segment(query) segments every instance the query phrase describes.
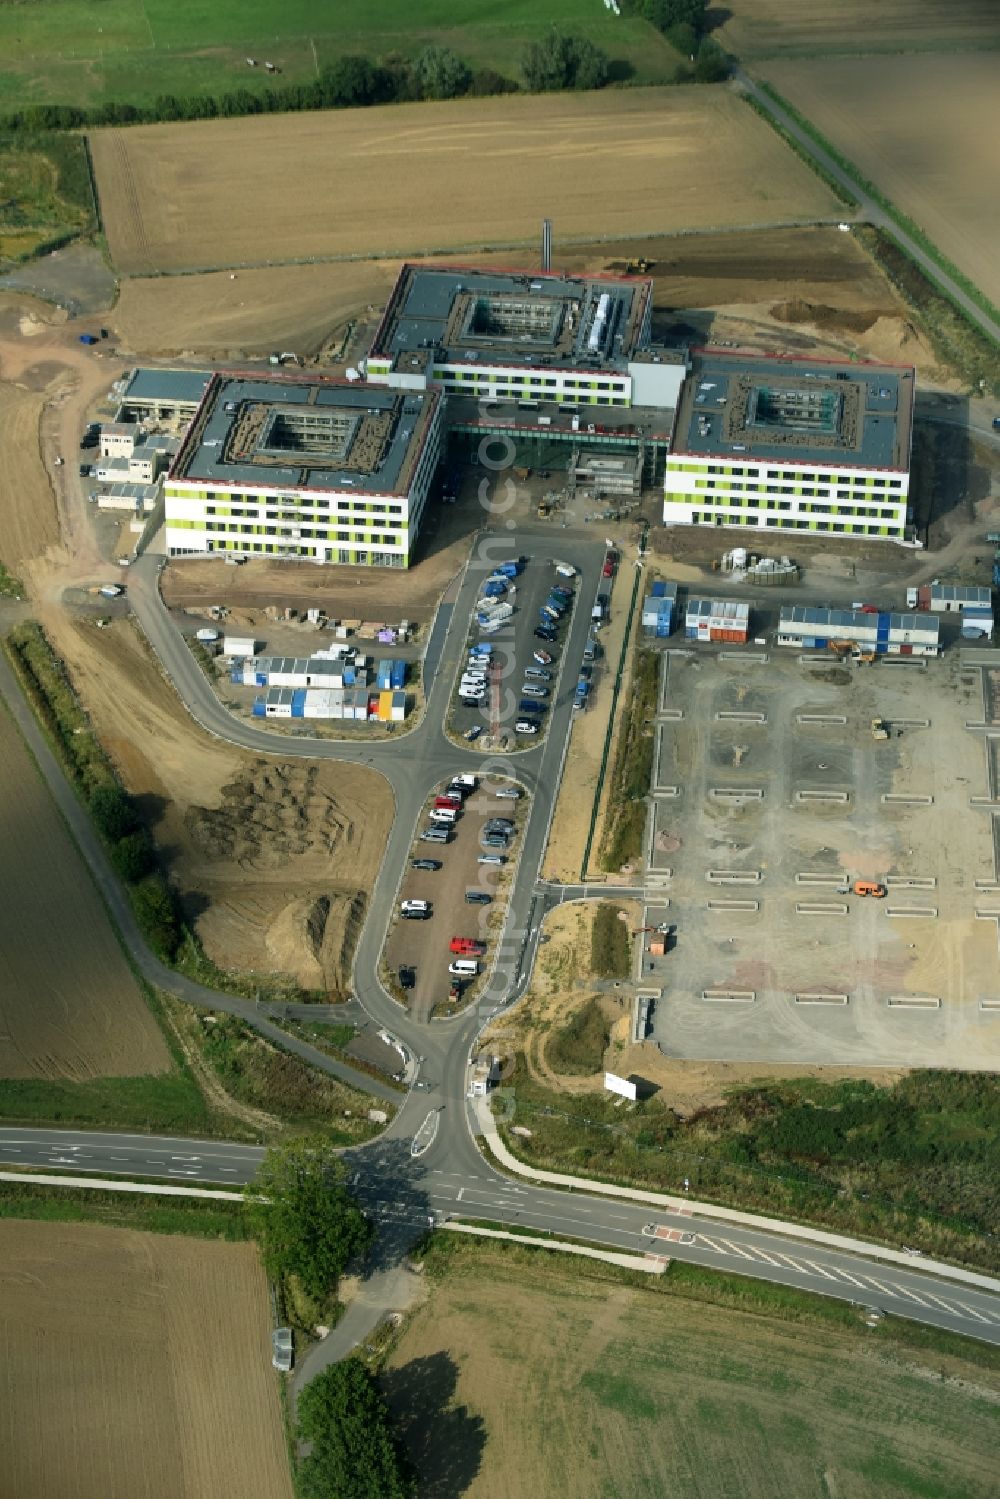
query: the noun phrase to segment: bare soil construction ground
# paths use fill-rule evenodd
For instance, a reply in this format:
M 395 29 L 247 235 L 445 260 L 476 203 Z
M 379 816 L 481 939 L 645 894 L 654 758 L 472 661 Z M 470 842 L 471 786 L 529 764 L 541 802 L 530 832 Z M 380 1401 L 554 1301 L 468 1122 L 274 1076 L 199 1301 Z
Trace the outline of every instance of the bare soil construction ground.
M 270 1320 L 267 1284 L 254 1246 L 169 1237 L 95 1225 L 0 1221 L 0 1279 L 7 1388 L 0 1421 L 0 1441 L 4 1454 L 3 1491 L 20 1499 L 51 1499 L 71 1493 L 81 1499 L 108 1499 L 112 1494 L 146 1499 L 206 1499 L 210 1495 L 240 1495 L 242 1499 L 291 1499 L 292 1489 L 276 1379 L 270 1367 Z
M 304 987 L 342 993 L 366 898 L 377 872 L 392 815 L 391 793 L 380 775 L 360 767 L 283 763 L 277 755 L 265 761 L 208 737 L 191 722 L 131 625 L 122 623 L 99 633 L 85 621 L 64 621 L 55 632 L 56 647 L 72 665 L 72 678 L 128 790 L 141 798 L 180 891 L 189 893 L 189 914 L 210 958 L 222 968 L 290 974 Z
M 486 248 L 534 241 L 542 216 L 551 215 L 565 238 L 770 223 L 837 214 L 837 200 L 740 98 L 725 88 L 694 87 L 526 97 L 512 95 L 480 100 L 95 131 L 90 137 L 104 221 L 113 260 L 120 272 L 214 268 L 323 257 L 439 252 L 442 247 Z
M 675 717 L 658 724 L 653 787 L 680 790 L 654 800 L 651 870 L 665 878 L 670 910 L 649 903 L 643 925 L 676 922 L 676 943 L 666 957 L 643 956 L 643 980 L 664 991 L 655 1013 L 655 1037 L 667 1056 L 736 1062 L 994 1068 L 1000 1051 L 1000 1018 L 992 1010 L 998 948 L 990 885 L 995 881 L 993 831 L 988 808 L 969 801 L 992 794 L 994 768 L 985 757 L 983 736 L 964 726 L 983 717 L 983 683 L 957 645 L 926 666 L 883 658 L 876 667 L 843 667 L 829 657 L 770 646 L 767 652 L 671 652 L 665 699 Z M 868 901 L 837 890 L 859 879 L 888 882 L 886 898 Z M 870 724 L 878 716 L 893 728 L 889 741 L 873 741 Z
M 491 1027 L 485 1038 L 501 1056 L 512 1058 L 521 1053 L 530 1076 L 553 1093 L 569 1096 L 599 1095 L 604 1097 L 604 1069 L 625 1077 L 638 1076 L 658 1091 L 661 1105 L 683 1117 L 721 1103 L 731 1090 L 770 1080 L 813 1078 L 830 1083 L 861 1077 L 887 1087 L 904 1075 L 903 1069 L 818 1066 L 773 1063 L 703 1062 L 666 1056 L 653 1041 L 634 1043 L 631 1038 L 634 985 L 627 981 L 620 984 L 594 982 L 591 971 L 591 935 L 596 902 L 562 904 L 544 919 L 545 936 L 527 994 L 513 1011 Z M 591 1003 L 599 1004 L 609 1039 L 601 1065 L 588 1075 L 561 1071 L 558 1044 L 550 1046 L 555 1034 Z M 641 910 L 637 903 L 616 901 L 609 886 L 608 900 L 628 913 L 630 929 L 640 924 Z
M 936 246 L 995 303 L 1000 303 L 1000 273 L 995 250 L 1000 234 L 1000 205 L 990 186 L 1000 178 L 1000 136 L 984 122 L 996 118 L 997 54 L 987 51 L 964 55 L 842 59 L 770 63 L 754 70 L 787 99 L 901 211 L 911 218 Z
M 165 1072 L 172 1066 L 166 1045 L 119 947 L 91 879 L 6 709 L 0 704 L 0 881 L 4 893 L 0 905 L 0 946 L 4 974 L 0 987 L 0 1078 L 81 1081 L 97 1077 L 138 1076 Z
M 607 1268 L 509 1245 L 472 1244 L 443 1234 L 428 1263 L 430 1293 L 411 1319 L 390 1359 L 384 1382 L 426 1492 L 531 1499 L 560 1493 L 591 1499 L 613 1494 L 639 1496 L 829 1499 L 900 1499 L 913 1495 L 985 1499 L 995 1491 L 995 1440 L 1000 1381 L 995 1370 L 945 1353 L 908 1347 L 886 1324 L 873 1332 L 831 1312 L 796 1323 L 770 1314 L 764 1296 L 745 1311 L 700 1300 L 696 1271 L 688 1298 L 683 1266 L 651 1285 L 633 1286 Z
M 811 349 L 816 338 L 832 340 L 831 349 L 855 348 L 870 357 L 908 359 L 920 365 L 922 351 L 908 326 L 909 314 L 881 273 L 852 235 L 821 227 L 651 235 L 647 238 L 574 245 L 556 237 L 555 264 L 566 271 L 624 270 L 627 260 L 642 256 L 651 261 L 658 331 L 670 333 L 678 309 L 695 309 L 703 314 L 690 328 L 696 342 L 733 336 L 728 324 L 715 331 L 713 309 L 737 308 L 765 348 L 796 348 L 796 311 L 808 329 L 801 347 Z M 281 266 L 239 271 L 235 280 L 226 272 L 160 277 L 125 277 L 112 320 L 122 348 L 155 359 L 180 354 L 223 359 L 265 354 L 277 346 L 311 354 L 327 346 L 332 334 L 354 320 L 372 334 L 376 315 L 397 276 L 398 260 L 374 260 Z M 438 258 L 484 267 L 511 264 L 510 250 L 492 254 L 453 253 Z M 365 340 L 361 329 L 350 356 L 355 359 Z
M 599 1058 L 592 1074 L 560 1075 L 558 1062 L 549 1057 L 550 1042 L 572 1017 L 594 1001 L 600 1004 L 610 1039 L 609 1059 L 629 1039 L 632 987 L 629 983 L 599 982 L 592 977 L 591 949 L 592 927 L 598 907 L 596 902 L 579 902 L 560 906 L 545 918 L 545 944 L 540 948 L 527 995 L 509 1017 L 495 1023 L 488 1034 L 491 1042 L 506 1056 L 522 1050 L 531 1075 L 551 1088 L 571 1094 L 592 1092 L 603 1087 L 603 1060 Z M 635 902 L 613 902 L 627 914 L 630 929 L 638 923 L 642 910 Z
M 443 528 L 455 519 L 452 511 L 443 517 L 440 507 L 431 511 L 427 532 L 420 538 L 414 563 L 406 572 L 364 567 L 324 567 L 309 563 L 249 561 L 237 569 L 213 558 L 171 559 L 161 577 L 161 593 L 170 608 L 208 607 L 218 603 L 236 611 L 262 609 L 269 605 L 287 605 L 298 608 L 321 607 L 332 620 L 349 618 L 398 623 L 403 619 L 427 624 L 445 587 L 466 562 L 472 527 L 453 539 L 433 525 L 435 518 Z M 306 635 L 303 640 L 320 644 L 330 644 L 328 637 Z M 230 633 L 242 633 L 237 618 Z M 435 546 L 437 536 L 443 544 Z
M 724 23 L 715 34 L 723 46 L 743 59 L 777 55 L 797 56 L 836 53 L 919 51 L 995 44 L 1000 31 L 995 0 L 882 0 L 875 6 L 867 0 L 839 0 L 833 5 L 824 0 L 731 0 L 719 13 Z

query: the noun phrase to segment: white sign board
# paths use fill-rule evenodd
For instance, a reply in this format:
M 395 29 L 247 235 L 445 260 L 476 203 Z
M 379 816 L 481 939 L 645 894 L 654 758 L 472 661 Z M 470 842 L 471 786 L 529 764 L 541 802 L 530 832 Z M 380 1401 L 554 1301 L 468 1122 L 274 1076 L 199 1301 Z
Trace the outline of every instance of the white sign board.
M 605 1072 L 604 1090 L 620 1095 L 633 1101 L 637 1101 L 637 1087 L 635 1083 L 622 1078 L 610 1072 Z

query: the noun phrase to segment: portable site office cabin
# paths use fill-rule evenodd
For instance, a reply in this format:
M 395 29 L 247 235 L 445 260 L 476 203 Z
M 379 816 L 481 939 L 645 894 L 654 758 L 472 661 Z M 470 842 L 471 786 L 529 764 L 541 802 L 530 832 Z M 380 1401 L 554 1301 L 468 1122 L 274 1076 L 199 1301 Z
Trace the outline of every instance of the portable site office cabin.
M 671 634 L 673 626 L 673 613 L 676 602 L 677 588 L 676 583 L 661 583 L 654 583 L 651 593 L 644 601 L 642 611 L 642 625 L 647 634 L 660 638 L 665 638 Z
M 723 642 L 746 643 L 749 631 L 749 606 L 747 602 L 693 598 L 688 600 L 685 618 L 685 632 L 688 639 Z
M 933 613 L 948 612 L 964 612 L 970 609 L 987 610 L 991 609 L 991 591 L 989 587 L 978 586 L 932 584 L 918 589 L 918 601 L 921 609 L 928 609 Z
M 939 620 L 928 613 L 874 613 L 796 605 L 783 607 L 780 612 L 777 644 L 809 649 L 827 649 L 834 642 L 856 645 L 863 652 L 875 652 L 879 654 L 936 656 L 939 649 Z

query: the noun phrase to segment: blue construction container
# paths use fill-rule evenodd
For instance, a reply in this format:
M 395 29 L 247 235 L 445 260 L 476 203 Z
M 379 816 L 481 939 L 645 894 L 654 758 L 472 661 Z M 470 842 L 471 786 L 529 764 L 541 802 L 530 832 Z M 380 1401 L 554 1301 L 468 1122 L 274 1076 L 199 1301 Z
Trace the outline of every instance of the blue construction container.
M 673 627 L 672 610 L 669 608 L 658 613 L 655 627 L 655 634 L 656 638 L 666 638 L 670 636 Z
M 507 586 L 506 581 L 496 580 L 488 580 L 485 584 L 482 591 L 484 596 L 492 598 L 501 598 L 507 593 Z
M 268 686 L 268 674 L 265 672 L 256 672 L 253 685 L 260 686 Z
M 252 707 L 252 716 L 262 718 L 266 716 L 265 701 L 264 697 L 258 697 L 254 699 Z
M 666 583 L 662 581 L 654 581 L 651 586 L 651 597 L 656 598 L 664 598 L 666 591 Z
M 506 577 L 510 579 L 515 578 L 523 570 L 523 562 L 519 560 L 511 562 L 506 562 L 501 564 L 497 567 L 496 572 L 501 573 Z
M 992 571 L 992 583 L 995 588 L 1000 588 L 1000 563 L 994 563 Z
M 393 690 L 397 691 L 403 688 L 406 678 L 406 664 L 404 660 L 396 659 L 391 662 L 391 686 Z
M 385 659 L 378 662 L 376 682 L 379 691 L 386 691 L 391 690 L 391 670 L 392 664 L 390 660 Z
M 291 701 L 291 717 L 304 718 L 304 709 L 306 697 L 306 689 L 302 688 L 293 690 Z

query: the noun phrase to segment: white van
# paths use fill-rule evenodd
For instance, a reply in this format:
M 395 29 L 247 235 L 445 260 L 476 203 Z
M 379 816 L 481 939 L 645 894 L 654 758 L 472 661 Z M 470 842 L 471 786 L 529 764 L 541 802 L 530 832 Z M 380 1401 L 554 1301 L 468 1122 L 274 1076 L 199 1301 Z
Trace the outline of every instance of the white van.
M 404 911 L 426 911 L 430 909 L 428 901 L 420 899 L 406 899 L 401 902 L 401 909 Z
M 445 824 L 452 824 L 456 822 L 457 818 L 457 813 L 456 809 L 450 808 L 432 808 L 429 813 L 430 821 Z
M 497 854 L 480 854 L 477 859 L 477 863 L 482 866 L 503 866 L 506 862 L 506 856 Z
M 448 972 L 451 976 L 460 977 L 475 977 L 479 971 L 479 963 L 473 959 L 457 959 L 449 964 Z

